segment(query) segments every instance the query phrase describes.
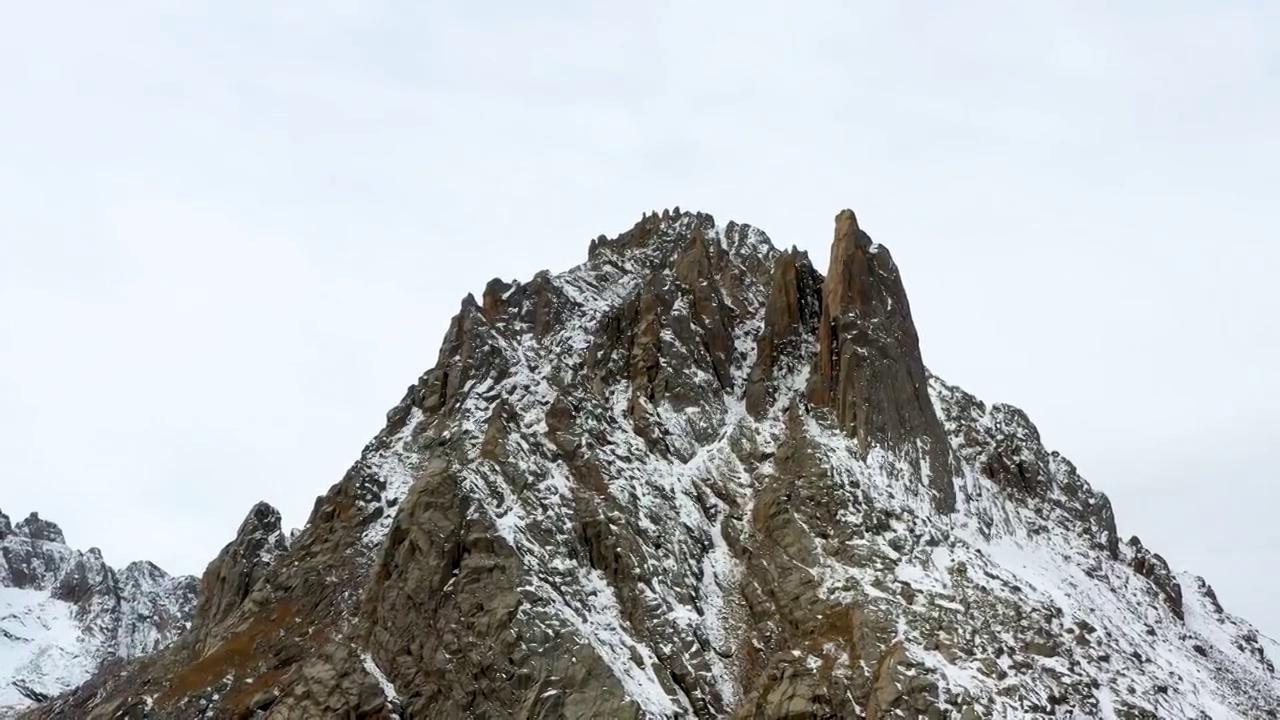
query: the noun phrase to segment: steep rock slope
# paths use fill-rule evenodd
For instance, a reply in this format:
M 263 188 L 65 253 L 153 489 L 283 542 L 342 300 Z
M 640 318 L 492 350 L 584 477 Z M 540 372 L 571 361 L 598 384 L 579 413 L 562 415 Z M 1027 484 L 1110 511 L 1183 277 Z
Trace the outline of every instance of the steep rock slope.
M 260 506 L 206 573 L 194 629 L 170 648 L 105 674 L 33 712 L 31 717 L 506 718 L 989 718 L 1012 712 L 1123 718 L 1274 717 L 1280 710 L 1274 643 L 1223 609 L 1202 578 L 1177 574 L 1136 539 L 1121 543 L 1109 503 L 1063 457 L 1044 448 L 1034 424 L 1016 407 L 985 404 L 926 371 L 898 266 L 846 210 L 839 215 L 826 277 L 795 249 L 779 252 L 759 229 L 678 210 L 646 216 L 628 233 L 591 242 L 587 262 L 561 274 L 540 273 L 527 283 L 490 282 L 479 300 L 468 295 L 449 329 L 437 363 L 412 386 L 344 478 L 318 499 L 308 524 L 290 544 L 280 540 L 278 516 Z
M 15 525 L 0 512 L 0 717 L 16 713 L 17 708 L 48 699 L 85 681 L 102 663 L 116 659 L 130 659 L 162 648 L 188 628 L 196 596 L 196 580 L 190 577 L 171 577 L 150 562 L 134 562 L 119 571 L 107 566 L 96 547 L 84 553 L 67 547 L 61 528 L 34 513 Z

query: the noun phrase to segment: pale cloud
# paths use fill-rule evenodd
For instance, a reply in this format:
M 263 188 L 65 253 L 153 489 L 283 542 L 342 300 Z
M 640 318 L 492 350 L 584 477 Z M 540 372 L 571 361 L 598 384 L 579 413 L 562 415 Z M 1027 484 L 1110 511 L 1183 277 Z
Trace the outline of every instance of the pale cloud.
M 101 545 L 112 562 L 150 556 L 172 570 L 200 572 L 256 499 L 273 501 L 298 525 L 436 353 L 457 301 L 493 276 L 520 277 L 581 262 L 589 237 L 624 230 L 644 211 L 678 204 L 765 227 L 779 245 L 798 244 L 822 264 L 835 211 L 850 205 L 902 264 L 930 367 L 981 396 L 1026 407 L 1047 439 L 1115 500 L 1122 533 L 1136 533 L 1176 565 L 1207 575 L 1226 604 L 1280 635 L 1269 565 L 1280 544 L 1266 511 L 1277 501 L 1268 450 L 1280 436 L 1277 315 L 1274 197 L 1280 196 L 1280 66 L 1276 45 L 1280 8 L 1257 2 L 985 2 L 965 3 L 551 3 L 38 3 L 7 10 L 0 26 L 0 84 L 7 88 L 0 165 L 0 451 L 6 459 L 0 507 L 12 514 L 37 509 L 62 523 L 75 543 Z

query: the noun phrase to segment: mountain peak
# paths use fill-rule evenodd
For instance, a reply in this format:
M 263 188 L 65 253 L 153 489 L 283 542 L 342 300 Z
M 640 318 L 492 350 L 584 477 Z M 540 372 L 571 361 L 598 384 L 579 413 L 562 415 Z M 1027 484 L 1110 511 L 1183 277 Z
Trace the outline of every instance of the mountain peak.
M 319 498 L 303 531 L 287 543 L 272 508 L 257 505 L 205 574 L 193 632 L 152 658 L 124 666 L 35 711 L 34 717 L 85 716 L 102 708 L 139 717 L 282 717 L 971 718 L 1073 711 L 1095 717 L 1263 716 L 1280 711 L 1280 692 L 1271 659 L 1280 649 L 1222 607 L 1204 581 L 1181 576 L 1138 543 L 1120 545 L 1110 503 L 1061 455 L 1046 448 L 1026 413 L 1001 403 L 988 404 L 931 374 L 924 365 L 899 266 L 847 210 L 837 214 L 826 277 L 795 249 L 780 252 L 762 231 L 677 209 L 648 214 L 620 236 L 592 240 L 585 263 L 523 282 L 497 279 L 466 300 L 448 327 L 436 363 L 412 384 L 342 479 Z

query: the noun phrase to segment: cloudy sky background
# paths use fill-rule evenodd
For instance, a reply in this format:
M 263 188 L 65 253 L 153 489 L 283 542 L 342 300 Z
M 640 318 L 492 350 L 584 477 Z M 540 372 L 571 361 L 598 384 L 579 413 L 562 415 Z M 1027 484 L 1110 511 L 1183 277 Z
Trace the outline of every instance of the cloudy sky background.
M 676 205 L 754 224 L 825 263 L 835 211 L 849 206 L 902 265 L 929 366 L 982 397 L 1025 407 L 1046 438 L 1114 499 L 1122 535 L 1136 534 L 1176 565 L 1208 576 L 1225 605 L 1280 637 L 1280 523 L 1276 523 L 1280 342 L 1276 197 L 1280 197 L 1280 4 L 1253 2 L 840 3 L 676 2 L 635 3 L 165 2 L 49 2 L 0 9 L 0 508 L 17 519 L 33 509 L 62 524 L 72 544 L 100 546 L 111 563 L 149 557 L 171 571 L 200 573 L 259 498 L 280 506 L 289 525 L 301 525 L 315 497 L 339 478 L 406 387 L 432 362 L 459 299 L 495 276 L 524 278 L 581 262 L 591 236 L 623 232 L 645 211 Z

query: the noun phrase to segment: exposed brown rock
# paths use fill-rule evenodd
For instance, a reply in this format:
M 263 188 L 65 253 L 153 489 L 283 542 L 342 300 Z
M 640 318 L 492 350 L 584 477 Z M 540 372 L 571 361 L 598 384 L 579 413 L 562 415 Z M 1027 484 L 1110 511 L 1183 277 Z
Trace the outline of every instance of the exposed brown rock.
M 1223 608 L 1217 597 L 1216 592 L 1210 584 L 1201 576 L 1193 576 L 1195 586 L 1194 589 L 1203 595 L 1209 603 L 1214 612 L 1220 615 L 1224 612 Z
M 1181 587 L 1164 558 L 1147 550 L 1137 536 L 1129 538 L 1128 545 L 1131 553 L 1130 564 L 1134 571 L 1149 580 L 1162 597 L 1171 613 L 1179 620 L 1184 620 L 1183 597 Z
M 507 442 L 511 427 L 518 421 L 508 402 L 500 398 L 494 405 L 488 421 L 484 437 L 480 446 L 480 458 L 496 462 L 503 462 L 509 459 Z
M 493 278 L 487 283 L 482 295 L 481 306 L 482 312 L 486 319 L 492 322 L 502 318 L 506 313 L 509 307 L 508 302 L 508 294 L 514 289 L 513 285 L 498 278 Z
M 196 607 L 194 624 L 198 632 L 207 631 L 228 618 L 244 601 L 257 584 L 262 580 L 276 557 L 288 550 L 282 530 L 280 513 L 266 502 L 259 502 L 252 509 L 240 526 L 235 538 L 223 548 L 216 559 L 210 563 L 201 579 L 199 597 Z
M 767 303 L 764 311 L 763 328 L 757 343 L 757 356 L 748 381 L 745 399 L 748 411 L 759 418 L 764 414 L 773 400 L 772 384 L 779 364 L 785 357 L 807 362 L 806 344 L 815 339 L 822 312 L 822 277 L 812 266 L 807 255 L 793 248 L 778 255 L 774 263 Z
M 713 246 L 708 241 L 704 227 L 698 225 L 690 234 L 688 242 L 675 264 L 675 277 L 684 286 L 692 311 L 690 318 L 703 338 L 704 348 L 708 355 L 714 376 L 722 390 L 729 390 L 731 383 L 731 368 L 734 347 L 731 328 L 734 318 L 732 310 L 727 306 L 722 296 L 713 271 L 713 252 L 718 252 L 718 245 Z
M 665 398 L 666 386 L 662 372 L 662 345 L 661 341 L 662 323 L 662 289 L 656 281 L 647 284 L 641 292 L 634 320 L 634 333 L 630 351 L 629 376 L 631 384 L 631 400 L 628 410 L 630 415 L 638 420 L 643 420 L 652 405 Z
M 886 248 L 873 244 L 869 236 L 860 229 L 852 211 L 845 210 L 838 214 L 828 273 L 823 286 L 822 318 L 818 328 L 818 354 L 809 394 L 815 405 L 831 407 L 840 428 L 856 439 L 864 452 L 877 445 L 915 457 L 921 478 L 933 492 L 935 509 L 946 514 L 955 508 L 955 492 L 951 477 L 950 447 L 928 394 L 927 378 L 906 294 L 897 268 Z
M 534 276 L 529 285 L 521 289 L 527 297 L 520 297 L 523 309 L 522 320 L 532 328 L 535 337 L 540 339 L 544 337 L 563 320 L 563 308 L 567 301 L 552 282 L 548 271 L 541 271 Z

